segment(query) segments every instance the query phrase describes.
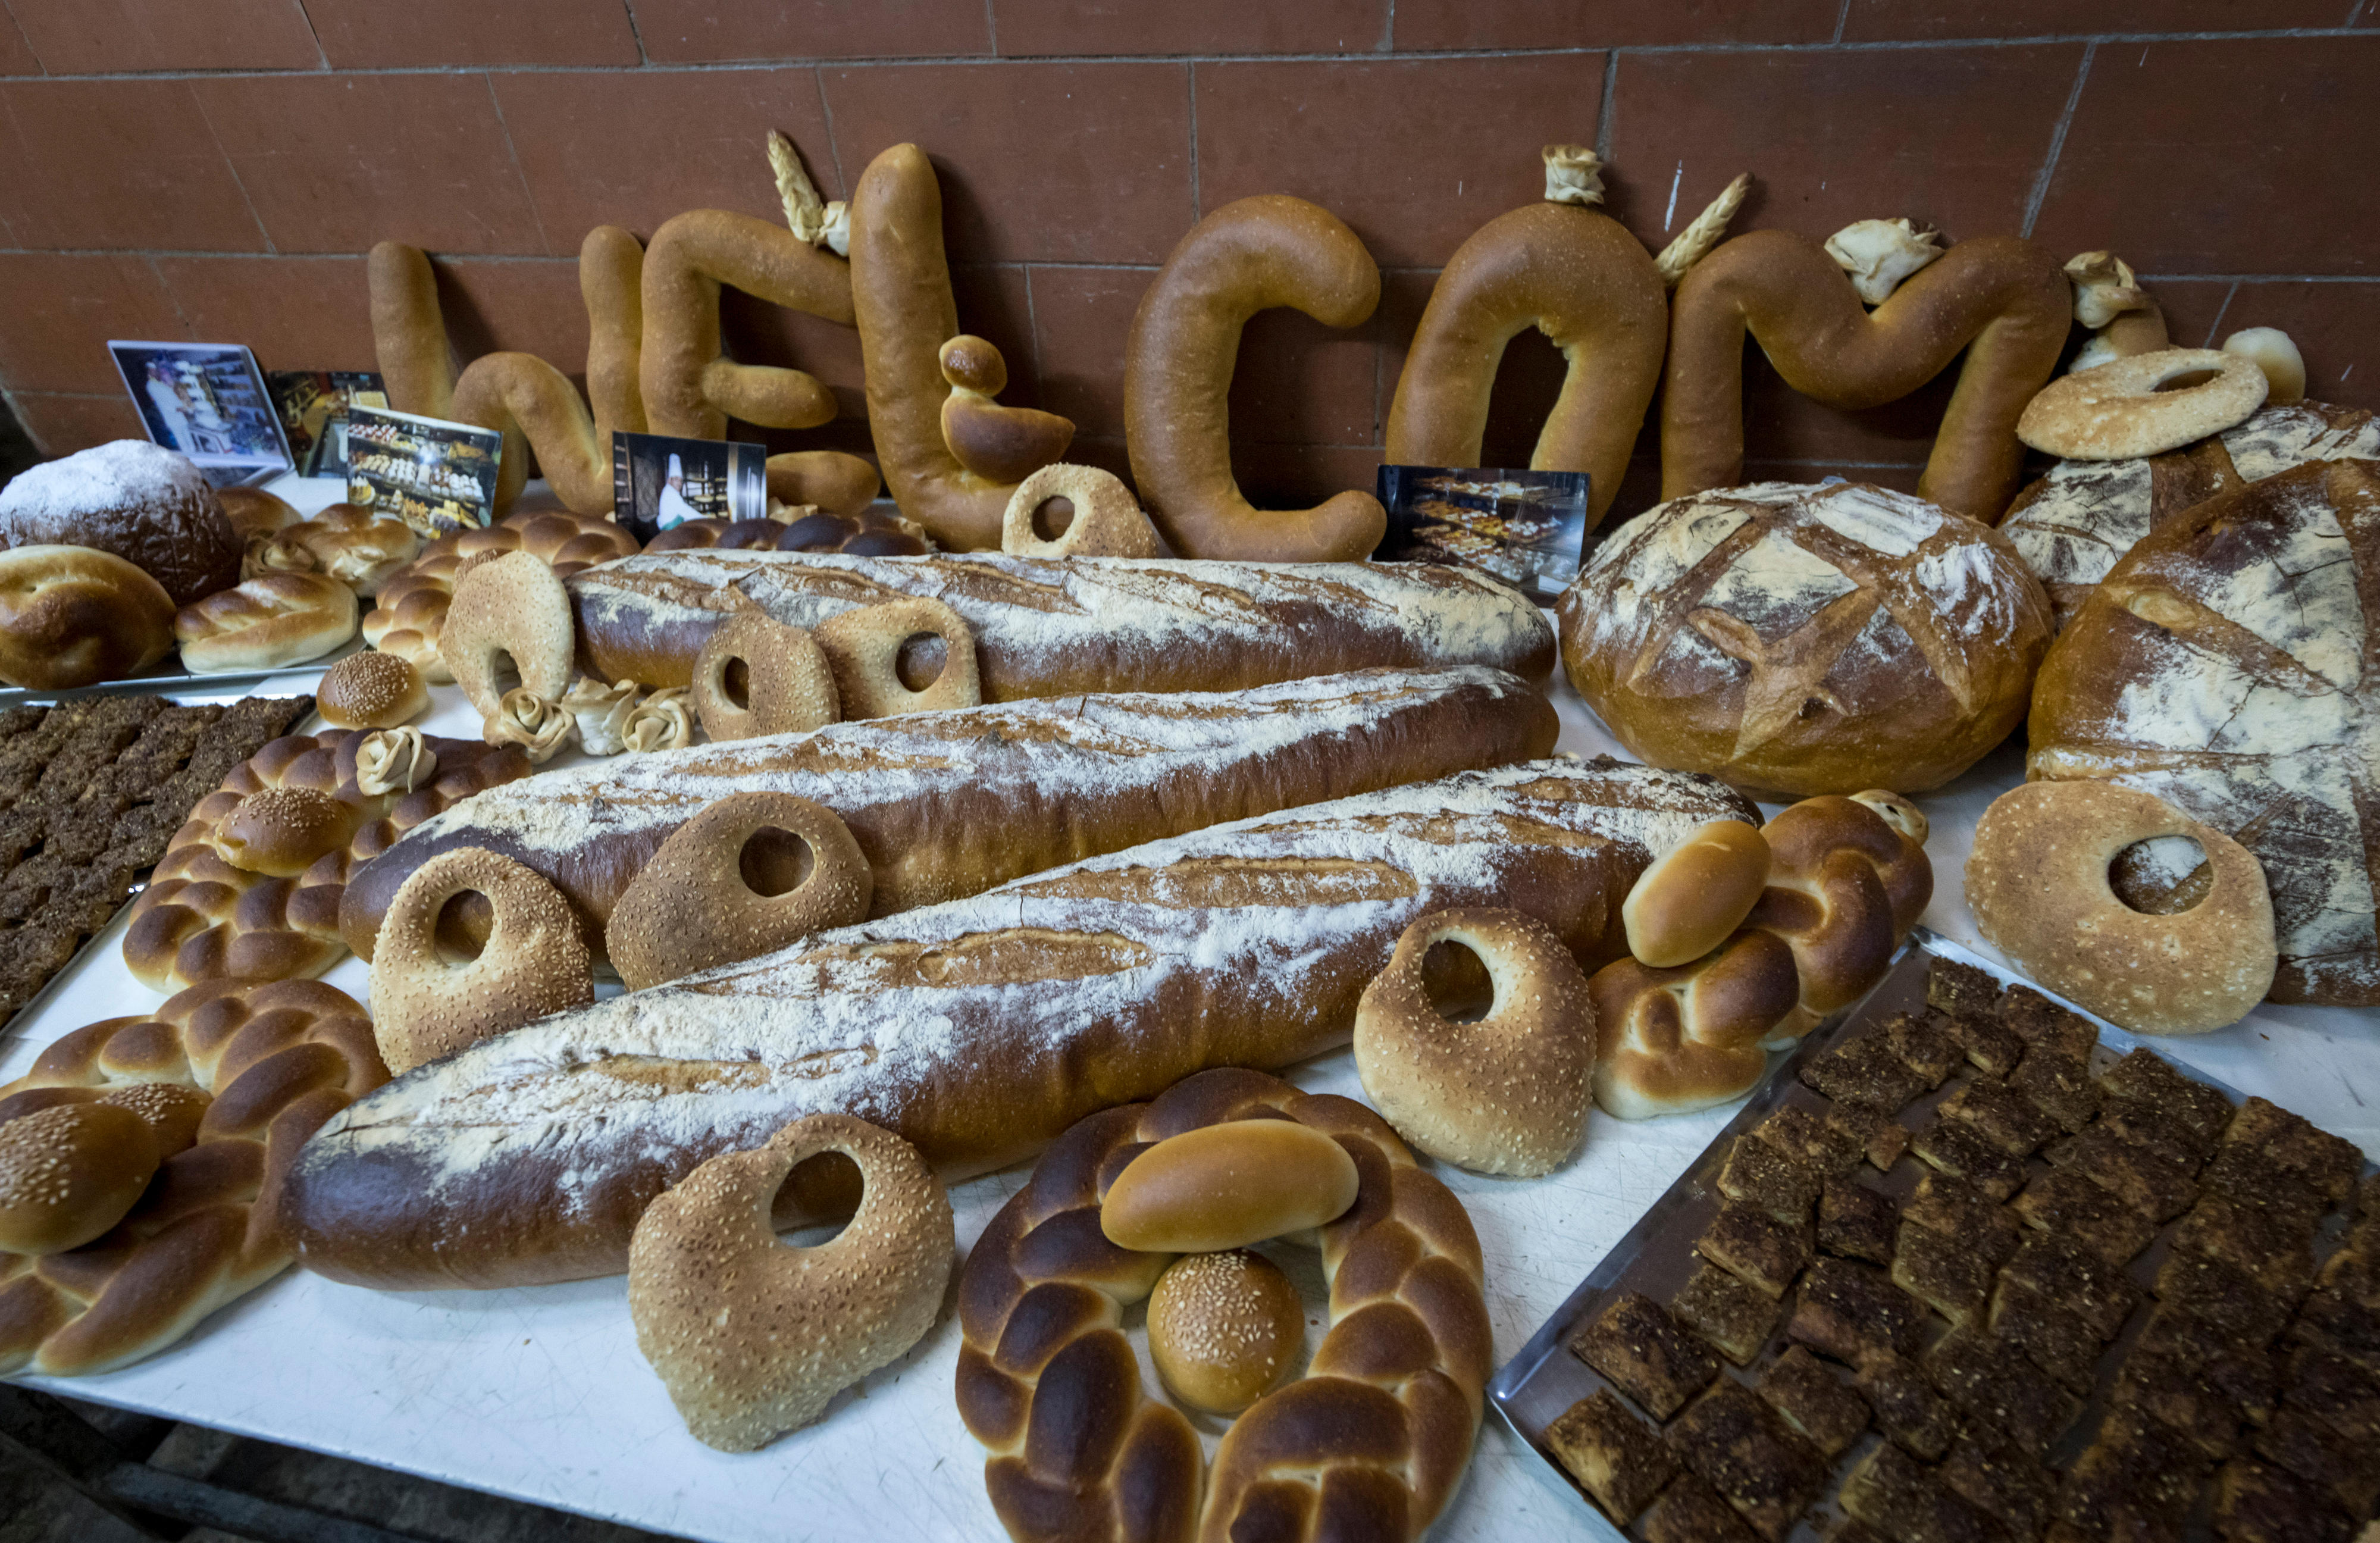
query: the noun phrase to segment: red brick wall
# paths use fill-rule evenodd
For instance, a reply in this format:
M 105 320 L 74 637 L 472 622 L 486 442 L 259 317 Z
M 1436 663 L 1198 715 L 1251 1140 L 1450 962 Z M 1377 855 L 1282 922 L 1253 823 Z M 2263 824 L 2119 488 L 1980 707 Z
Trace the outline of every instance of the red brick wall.
M 1438 267 L 1479 222 L 1538 196 L 1541 142 L 1591 141 L 1612 164 L 1610 210 L 1656 248 L 1739 170 L 1756 178 L 1737 229 L 1775 225 L 1821 237 L 1856 217 L 1908 215 L 1959 237 L 2016 230 L 2064 254 L 2111 246 L 2153 279 L 2182 343 L 2274 323 L 2297 336 L 2319 395 L 2380 401 L 2380 207 L 2372 173 L 2380 94 L 2379 0 L 44 0 L 0 2 L 0 382 L 31 432 L 54 454 L 139 429 L 101 344 L 111 335 L 247 341 L 271 368 L 370 368 L 361 252 L 384 237 L 426 246 L 442 260 L 450 323 L 465 353 L 524 347 L 576 370 L 585 352 L 573 254 L 592 223 L 650 229 L 678 210 L 710 204 L 777 215 L 760 141 L 770 127 L 791 135 L 830 198 L 892 142 L 924 144 L 941 173 L 962 322 L 1003 346 L 1016 400 L 1073 416 L 1084 458 L 1121 468 L 1122 345 L 1148 273 L 1200 213 L 1250 192 L 1296 192 L 1347 218 L 1385 269 L 1384 303 L 1368 326 L 1342 334 L 1281 312 L 1251 326 L 1234 400 L 1235 460 L 1253 492 L 1283 497 L 1368 483 L 1405 343 Z M 1755 473 L 1913 479 L 1941 395 L 1862 416 L 1815 409 L 1755 371 L 1749 447 Z M 730 306 L 731 346 L 753 361 L 797 362 L 837 386 L 847 419 L 795 442 L 867 448 L 855 335 L 748 302 Z M 1559 365 L 1535 334 L 1514 344 L 1489 455 L 1524 458 Z

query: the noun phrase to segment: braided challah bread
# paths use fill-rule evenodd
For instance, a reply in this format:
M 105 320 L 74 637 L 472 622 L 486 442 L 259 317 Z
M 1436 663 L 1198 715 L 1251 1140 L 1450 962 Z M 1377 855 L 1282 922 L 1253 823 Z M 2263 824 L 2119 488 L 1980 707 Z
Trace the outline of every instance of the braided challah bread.
M 1014 1537 L 1182 1543 L 1191 1538 L 1418 1538 L 1450 1500 L 1468 1464 L 1492 1356 L 1478 1239 L 1463 1208 L 1371 1111 L 1344 1097 L 1308 1095 L 1260 1073 L 1221 1068 L 1187 1078 L 1148 1103 L 1114 1107 L 1077 1123 L 1050 1147 L 1028 1184 L 995 1217 L 971 1251 L 961 1277 L 957 1403 L 969 1429 L 990 1452 L 985 1476 L 995 1509 Z M 1137 1358 L 1119 1327 L 1123 1309 L 1148 1294 L 1173 1256 L 1123 1249 L 1103 1236 L 1099 1219 L 1110 1187 L 1151 1144 L 1230 1123 L 1288 1120 L 1332 1137 L 1353 1160 L 1360 1180 L 1353 1206 L 1318 1231 L 1332 1323 L 1303 1377 L 1257 1400 L 1226 1433 L 1208 1475 L 1196 1431 L 1177 1410 L 1145 1398 Z
M 1852 797 L 1819 796 L 1788 807 L 1760 832 L 1771 854 L 1767 882 L 1738 930 L 1702 958 L 1674 967 L 1657 967 L 1632 957 L 1613 962 L 1588 979 L 1598 1039 L 1594 1073 L 1597 1104 L 1622 1119 L 1692 1112 L 1741 1098 L 1767 1074 L 1766 1050 L 1790 1043 L 1872 989 L 1932 897 L 1933 872 L 1924 849 L 1928 823 L 1912 804 L 1889 793 L 1870 790 Z M 1692 884 L 1693 869 L 1665 864 L 1645 873 L 1627 904 L 1637 908 L 1647 889 Z
M 420 546 L 419 537 L 400 519 L 350 504 L 332 504 L 309 519 L 285 526 L 250 540 L 243 565 L 244 578 L 266 572 L 320 572 L 340 581 L 363 597 L 374 596 L 388 578 L 415 559 Z
M 454 678 L 438 654 L 438 643 L 458 569 L 468 560 L 481 554 L 526 551 L 542 559 L 563 577 L 639 551 L 635 533 L 605 517 L 545 510 L 516 512 L 488 528 L 462 531 L 431 542 L 412 563 L 390 577 L 381 585 L 374 608 L 362 618 L 361 629 L 369 645 L 407 657 L 433 684 L 449 683 Z
M 918 555 L 938 550 L 923 527 L 897 513 L 869 507 L 850 515 L 818 509 L 783 521 L 773 517 L 734 520 L 709 518 L 687 520 L 664 529 L 644 549 L 649 552 L 710 549 L 832 553 L 859 556 Z
M 1923 792 L 1954 778 L 2004 738 L 2022 719 L 2033 676 L 2049 639 L 2046 600 L 2004 536 L 1923 500 L 1869 485 L 1764 483 L 1699 494 L 1658 505 L 1617 529 L 1562 595 L 1558 609 L 1563 662 L 1572 683 L 1624 745 L 1650 764 L 1708 772 L 1741 788 L 1803 796 L 1883 785 Z
M 173 624 L 184 667 L 194 674 L 270 669 L 315 659 L 346 642 L 357 630 L 357 601 L 353 590 L 338 580 L 320 573 L 268 571 L 181 608 Z
M 154 990 L 175 990 L 218 977 L 266 980 L 319 975 L 346 953 L 336 925 L 350 871 L 393 845 L 407 831 L 480 791 L 528 775 L 530 765 L 518 750 L 444 738 L 415 736 L 434 759 L 434 773 L 423 779 L 409 772 L 402 784 L 365 776 L 358 756 L 384 735 L 361 730 L 276 738 L 231 772 L 219 790 L 200 802 L 172 842 L 133 909 L 124 945 L 125 962 L 135 977 Z M 352 813 L 351 835 L 290 877 L 273 877 L 237 866 L 225 857 L 227 830 L 249 796 L 273 789 L 303 789 L 335 799 Z
M 76 1109 L 129 1110 L 147 1126 L 156 1175 L 117 1224 L 87 1245 L 38 1257 L 0 1250 L 0 1374 L 89 1375 L 126 1365 L 173 1344 L 210 1314 L 278 1273 L 293 1257 L 278 1221 L 282 1179 L 302 1144 L 330 1115 L 387 1079 L 363 1008 L 339 990 L 313 980 L 257 983 L 223 979 L 184 990 L 146 1018 L 125 1016 L 79 1028 L 44 1049 L 27 1075 L 0 1089 L 0 1143 L 23 1125 Z

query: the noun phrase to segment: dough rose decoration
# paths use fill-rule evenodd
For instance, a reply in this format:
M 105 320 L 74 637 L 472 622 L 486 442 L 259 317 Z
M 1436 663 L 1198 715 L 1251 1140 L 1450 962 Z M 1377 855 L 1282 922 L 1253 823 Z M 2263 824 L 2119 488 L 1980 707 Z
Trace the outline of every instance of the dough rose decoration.
M 1152 524 L 1121 480 L 1099 468 L 1062 463 L 1041 467 L 1019 482 L 1004 512 L 1001 549 L 1011 555 L 1052 558 L 1077 556 L 1146 558 L 1160 555 L 1163 546 Z
M 750 1452 L 820 1417 L 836 1392 L 905 1355 L 934 1324 L 955 1257 L 954 1220 L 948 1195 L 915 1148 L 893 1134 L 848 1115 L 822 1112 L 794 1121 L 758 1149 L 713 1157 L 651 1202 L 638 1223 L 629 1255 L 628 1300 L 639 1350 L 660 1377 L 692 1436 L 721 1452 Z M 832 1241 L 807 1248 L 781 1243 L 771 1225 L 771 1205 L 797 1164 L 825 1153 L 840 1153 L 857 1166 L 862 1188 L 857 1210 Z
M 25 1076 L 0 1088 L 0 1375 L 87 1376 L 124 1366 L 172 1345 L 214 1311 L 268 1281 L 293 1258 L 278 1221 L 283 1178 L 306 1138 L 339 1110 L 388 1079 L 362 1008 L 343 993 L 318 981 L 220 981 L 188 988 L 146 1016 L 117 1017 L 74 1030 L 44 1049 Z
M 358 792 L 369 797 L 409 794 L 435 776 L 439 759 L 420 730 L 407 726 L 369 733 L 356 748 L 356 784 Z
M 2263 869 L 2247 848 L 2148 792 L 2105 782 L 2030 783 L 1997 798 L 1978 822 L 1965 873 L 1966 894 L 1982 933 L 2028 977 L 2103 1018 L 2144 1034 L 2196 1034 L 2225 1027 L 2243 1017 L 2271 989 L 2278 959 L 2271 902 Z M 2144 913 L 2119 899 L 2109 877 L 2119 858 L 2142 843 L 2180 840 L 2195 845 L 2208 875 L 2205 893 L 2186 908 L 2166 914 Z
M 1982 237 L 1955 243 L 1869 312 L 1851 278 L 1820 244 L 1786 231 L 1762 230 L 1740 236 L 1721 245 L 1681 280 L 1673 296 L 1661 421 L 1662 498 L 1671 500 L 1736 484 L 1742 475 L 1742 347 L 1748 334 L 1792 389 L 1831 407 L 1852 411 L 1877 407 L 1914 393 L 1964 352 L 1958 385 L 1939 427 L 1918 492 L 1957 514 L 1985 522 L 1996 519 L 2017 487 L 2022 451 L 2015 433 L 2018 418 L 2056 369 L 2070 326 L 2069 286 L 2058 265 L 2040 249 L 2015 237 Z
M 2063 266 L 2073 291 L 2074 322 L 2094 333 L 2068 367 L 2070 372 L 2090 369 L 2120 358 L 2164 350 L 2171 346 L 2160 306 L 2138 281 L 2131 266 L 2109 251 L 2098 250 L 2078 254 Z
M 607 686 L 594 676 L 580 676 L 557 705 L 573 719 L 580 747 L 589 754 L 602 756 L 617 755 L 626 748 L 625 730 L 638 702 L 639 688 L 635 682 L 624 680 Z
M 1029 1185 L 1000 1210 L 970 1253 L 961 1277 L 958 1407 L 970 1430 L 990 1452 L 984 1473 L 994 1508 L 1015 1538 L 1232 1537 L 1263 1520 L 1282 1536 L 1418 1538 L 1451 1497 L 1471 1454 L 1491 1352 L 1477 1238 L 1459 1201 L 1423 1170 L 1380 1118 L 1350 1099 L 1307 1095 L 1258 1072 L 1218 1069 L 1189 1077 L 1148 1103 L 1119 1106 L 1078 1122 L 1046 1150 Z M 1195 1430 L 1175 1408 L 1146 1399 L 1134 1351 L 1119 1328 L 1123 1309 L 1148 1294 L 1178 1250 L 1218 1251 L 1318 1224 L 1331 1322 L 1304 1377 L 1263 1395 L 1227 1431 L 1209 1474 Z M 1248 1176 L 1245 1188 L 1214 1186 L 1225 1172 Z
M 1308 563 L 1358 560 L 1368 556 L 1386 532 L 1386 513 L 1371 492 L 1350 489 L 1307 510 L 1258 511 L 1243 495 L 1230 468 L 1228 395 L 1243 328 L 1258 310 L 1287 305 L 1333 328 L 1357 327 L 1374 313 L 1379 296 L 1379 272 L 1361 242 L 1345 224 L 1319 206 L 1285 194 L 1236 200 L 1207 215 L 1178 243 L 1139 302 L 1127 345 L 1124 405 L 1133 479 L 1157 528 L 1175 553 L 1184 557 Z
M 1003 513 L 1017 479 L 1064 453 L 1073 424 L 1053 415 L 1001 407 L 989 398 L 1005 383 L 1005 367 L 996 348 L 980 338 L 961 335 L 944 248 L 940 189 L 932 165 L 918 146 L 900 143 L 877 155 L 864 173 L 851 200 L 851 291 L 865 365 L 870 429 L 889 490 L 904 515 L 920 523 L 941 545 L 958 552 L 998 548 Z
M 592 962 L 575 914 L 559 891 L 531 869 L 480 847 L 444 851 L 422 865 L 395 893 L 374 946 L 370 975 L 376 1041 L 391 1071 L 400 1074 L 535 1019 L 593 1002 Z M 468 895 L 479 898 L 459 907 L 453 905 Z
M 524 686 L 508 691 L 499 699 L 496 711 L 483 721 L 483 737 L 491 746 L 516 746 L 532 764 L 542 764 L 567 746 L 576 725 L 576 716 L 554 701 L 540 696 Z
M 1542 923 L 1516 910 L 1471 906 L 1439 912 L 1413 923 L 1401 937 L 1388 967 L 1365 990 L 1356 1015 L 1353 1048 L 1365 1092 L 1405 1141 L 1431 1156 L 1475 1172 L 1533 1177 L 1552 1172 L 1577 1150 L 1591 1106 L 1597 1029 L 1585 977 L 1568 948 Z M 1483 972 L 1488 1004 L 1475 1015 L 1451 1022 L 1432 997 L 1427 962 L 1434 948 L 1457 944 Z M 1479 981 L 1457 978 L 1449 995 L 1476 999 Z
M 1602 198 L 1597 159 L 1582 146 L 1552 145 L 1545 148 L 1546 201 L 1498 216 L 1467 238 L 1439 275 L 1406 356 L 1387 424 L 1385 460 L 1400 464 L 1462 467 L 1479 466 L 1495 377 L 1510 340 L 1534 326 L 1564 356 L 1567 371 L 1560 394 L 1539 432 L 1529 464 L 1533 469 L 1583 471 L 1590 477 L 1588 528 L 1600 519 L 1615 494 L 1659 378 L 1670 315 L 1663 280 L 1645 248 L 1622 225 L 1591 206 Z
M 1828 238 L 1824 248 L 1850 277 L 1861 302 L 1872 308 L 1883 304 L 1904 280 L 1942 257 L 1938 231 L 1918 229 L 1907 218 L 1858 220 Z
M 626 749 L 638 752 L 684 747 L 693 743 L 694 722 L 686 689 L 672 687 L 656 690 L 631 709 L 622 732 Z
M 1632 1119 L 1705 1109 L 1743 1096 L 1767 1074 L 1767 1050 L 1789 1044 L 1874 987 L 1932 897 L 1932 869 L 1924 849 L 1929 823 L 1913 804 L 1895 794 L 1872 789 L 1850 797 L 1822 796 L 1793 804 L 1748 837 L 1730 821 L 1705 825 L 1640 874 L 1622 907 L 1632 948 L 1646 952 L 1606 965 L 1587 981 L 1599 1039 L 1594 1068 L 1596 1102 L 1608 1113 Z M 1724 939 L 1697 957 L 1658 965 L 1715 934 Z

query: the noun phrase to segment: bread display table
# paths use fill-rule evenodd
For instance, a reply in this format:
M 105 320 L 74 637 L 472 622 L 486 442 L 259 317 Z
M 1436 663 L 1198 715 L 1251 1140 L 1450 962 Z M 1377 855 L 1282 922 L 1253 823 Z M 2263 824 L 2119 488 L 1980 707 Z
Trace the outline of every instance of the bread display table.
M 750 1455 L 725 1455 L 693 1441 L 635 1345 L 622 1278 L 489 1292 L 378 1293 L 294 1271 L 209 1320 L 179 1346 L 117 1373 L 69 1380 L 26 1379 L 29 1386 L 338 1455 L 664 1532 L 722 1539 L 850 1536 L 891 1524 L 905 1537 L 998 1537 L 981 1477 L 981 1451 L 962 1424 L 952 1393 L 960 1334 L 949 1309 L 911 1354 L 838 1400 L 822 1421 Z M 1731 1117 L 1732 1108 L 1633 1124 L 1594 1114 L 1582 1155 L 1545 1180 L 1500 1181 L 1431 1164 L 1471 1211 L 1485 1254 L 1497 1361 L 1511 1355 Z M 2223 1082 L 2271 1099 L 2380 1153 L 2371 1013 L 2264 1005 L 2235 1027 L 2165 1047 Z M 1491 1420 L 1463 1488 L 1432 1536 L 1457 1540 L 1584 1532 L 1585 1505 Z M 0 1046 L 0 1082 L 21 1074 L 42 1046 L 79 1026 L 156 1003 L 122 965 L 120 917 Z M 1937 891 L 1924 925 L 1985 953 L 1959 882 L 1975 821 L 1994 796 L 2022 780 L 2021 750 L 2005 746 L 1946 790 L 1925 797 Z M 1029 1163 L 957 1185 L 951 1191 L 963 1251 L 1028 1173 Z M 1562 750 L 1590 755 L 1619 749 L 1557 675 Z M 1302 1088 L 1361 1096 L 1352 1054 L 1342 1050 L 1284 1074 Z M 424 732 L 471 737 L 477 720 L 453 686 L 435 687 Z M 1314 1257 L 1293 1252 L 1290 1268 L 1307 1302 L 1308 1348 L 1319 1338 L 1323 1295 Z M 314 508 L 337 497 L 335 483 L 284 484 L 293 502 Z M 367 970 L 348 957 L 324 978 L 362 999 Z M 1199 1421 L 1211 1444 L 1221 1424 Z

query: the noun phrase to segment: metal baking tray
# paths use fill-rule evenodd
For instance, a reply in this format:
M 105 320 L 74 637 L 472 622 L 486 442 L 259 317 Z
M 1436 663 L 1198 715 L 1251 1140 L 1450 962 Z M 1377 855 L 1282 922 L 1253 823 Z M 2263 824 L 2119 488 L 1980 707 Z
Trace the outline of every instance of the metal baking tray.
M 319 675 L 336 661 L 365 647 L 359 634 L 339 647 L 307 662 L 259 671 L 199 674 L 183 669 L 177 653 L 139 675 L 59 691 L 0 686 L 0 710 L 24 705 L 47 705 L 83 698 L 134 695 L 159 695 L 182 704 L 236 700 L 249 696 L 312 694 L 285 689 L 290 684 Z
M 1488 1402 L 1503 1423 L 1548 1468 L 1591 1537 L 1627 1543 L 1630 1537 L 1590 1500 L 1543 1442 L 1546 1428 L 1579 1401 L 1607 1387 L 1640 1416 L 1646 1413 L 1567 1348 L 1569 1339 L 1615 1295 L 1636 1291 L 1666 1305 L 1691 1277 L 1699 1261 L 1692 1248 L 1723 1201 L 1716 1184 L 1731 1143 L 1786 1103 L 1823 1113 L 1830 1102 L 1799 1081 L 1801 1065 L 1868 1026 L 1925 1006 L 1926 976 L 1937 956 L 1976 966 L 2001 981 L 2040 988 L 2005 966 L 1919 927 L 1876 987 L 1845 1014 L 1814 1030 L 1779 1062 L 1725 1127 L 1489 1382 Z M 2050 1466 L 2063 1470 L 2085 1449 L 2105 1411 L 2116 1373 L 2149 1315 L 2138 1307 L 2120 1334 L 2101 1351 L 2099 1379 L 2082 1415 L 2046 1457 Z M 2091 1019 L 2100 1029 L 2091 1065 L 2096 1075 L 2136 1048 L 2146 1048 L 2188 1077 L 2216 1088 L 2238 1105 L 2245 1095 L 2167 1054 L 2155 1040 L 2132 1034 L 2045 990 L 2044 994 Z M 1841 1478 L 1882 1440 L 1872 1427 L 1841 1455 L 1823 1498 L 1787 1537 L 1791 1543 L 1818 1543 L 1841 1516 L 1835 1501 Z M 1925 1165 L 1906 1154 L 1886 1173 L 1863 1166 L 1860 1181 L 1905 1201 L 1913 1190 Z M 1963 1067 L 1941 1087 L 1904 1106 L 1898 1118 L 1914 1131 L 1972 1069 Z M 1748 1384 L 1787 1344 L 1783 1319 L 1749 1368 L 1720 1358 L 1721 1374 Z M 2169 1251 L 2170 1221 L 2129 1270 L 2145 1291 Z M 2335 1210 L 2316 1237 L 2315 1253 L 2323 1260 L 2336 1246 L 2347 1218 Z M 2203 1492 L 2186 1535 L 2193 1539 L 2212 1537 Z M 1949 1325 L 1929 1314 L 1930 1330 L 1937 1339 Z M 2037 1155 L 2027 1165 L 2035 1173 L 2047 1167 Z M 2366 1175 L 2380 1169 L 2367 1160 Z

